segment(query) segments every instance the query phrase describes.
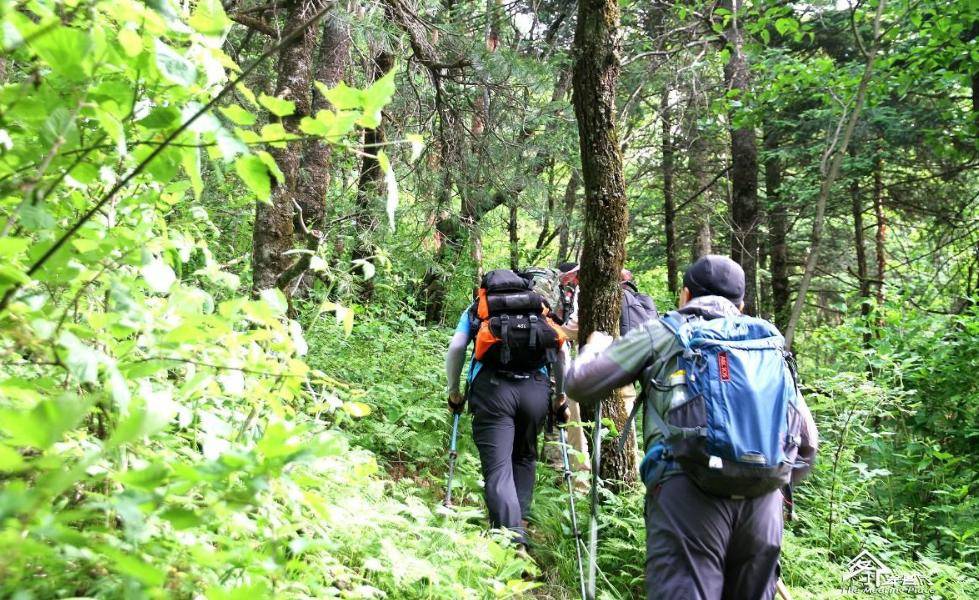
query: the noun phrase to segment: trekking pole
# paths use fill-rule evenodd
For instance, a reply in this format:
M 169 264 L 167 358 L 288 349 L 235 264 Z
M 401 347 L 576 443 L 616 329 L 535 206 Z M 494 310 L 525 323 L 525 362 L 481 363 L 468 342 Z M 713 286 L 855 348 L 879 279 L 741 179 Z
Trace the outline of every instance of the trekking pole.
M 458 428 L 460 417 L 460 412 L 453 415 L 453 422 L 449 453 L 449 466 L 447 482 L 447 488 L 444 502 L 444 506 L 449 507 L 452 505 L 452 485 L 457 454 L 457 440 Z
M 598 529 L 598 520 L 599 498 L 598 493 L 600 470 L 602 411 L 601 402 L 598 402 L 595 409 L 595 424 L 593 434 L 593 445 L 591 484 L 591 507 L 589 541 L 589 560 L 587 589 L 585 596 L 586 600 L 594 600 L 596 596 Z
M 574 487 L 568 453 L 568 449 L 565 426 L 559 427 L 559 440 L 561 445 L 564 471 L 564 478 L 567 484 L 569 496 L 570 512 L 572 526 L 575 543 L 581 595 L 583 600 L 587 600 L 585 585 L 585 578 L 581 550 L 583 542 L 578 523 L 575 504 Z

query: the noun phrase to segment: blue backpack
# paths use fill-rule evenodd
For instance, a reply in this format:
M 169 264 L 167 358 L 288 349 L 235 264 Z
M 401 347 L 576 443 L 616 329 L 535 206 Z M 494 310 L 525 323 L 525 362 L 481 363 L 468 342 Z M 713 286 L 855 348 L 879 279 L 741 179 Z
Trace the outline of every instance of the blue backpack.
M 675 311 L 664 316 L 662 321 L 676 336 L 680 349 L 676 354 L 680 369 L 685 372 L 688 400 L 680 406 L 671 407 L 664 418 L 654 410 L 646 412 L 664 436 L 663 444 L 649 450 L 642 466 L 644 480 L 658 479 L 669 462 L 674 461 L 706 493 L 729 498 L 751 498 L 776 490 L 790 483 L 801 440 L 801 419 L 797 405 L 798 392 L 792 356 L 784 350 L 784 338 L 773 325 L 762 319 L 746 316 L 711 319 L 688 319 Z M 664 389 L 660 382 L 647 381 L 647 385 Z

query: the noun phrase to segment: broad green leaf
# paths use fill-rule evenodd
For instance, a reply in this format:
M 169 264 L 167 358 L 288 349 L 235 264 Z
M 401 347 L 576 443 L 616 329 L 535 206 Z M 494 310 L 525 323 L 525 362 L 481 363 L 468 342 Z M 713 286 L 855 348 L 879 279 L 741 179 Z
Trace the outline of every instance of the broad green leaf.
M 352 309 L 343 306 L 337 305 L 335 309 L 337 323 L 342 324 L 345 334 L 349 336 L 352 332 L 354 321 L 354 313 Z
M 108 546 L 102 546 L 99 550 L 111 560 L 114 569 L 121 574 L 131 577 L 149 586 L 156 587 L 162 586 L 166 579 L 166 572 L 162 569 L 155 567 L 138 556 L 134 556 Z
M 277 148 L 283 148 L 287 147 L 287 141 L 294 139 L 296 136 L 287 132 L 281 123 L 272 123 L 262 127 L 261 132 L 261 140 Z
M 283 173 L 276 162 L 273 156 L 269 153 L 265 151 L 258 151 L 256 154 L 266 166 L 271 174 L 273 175 L 279 184 L 283 184 L 286 181 Z
M 122 29 L 119 33 L 118 38 L 125 54 L 130 57 L 138 56 L 142 52 L 143 46 L 142 37 L 136 30 L 127 27 Z
M 295 103 L 292 101 L 271 96 L 263 93 L 258 98 L 259 103 L 275 116 L 280 117 L 291 115 L 295 112 Z
M 231 21 L 227 16 L 220 0 L 198 0 L 191 17 L 188 22 L 193 28 L 202 33 L 209 35 L 221 35 L 225 29 L 231 25 Z
M 89 405 L 83 398 L 65 394 L 41 402 L 29 409 L 0 408 L 0 429 L 6 436 L 5 443 L 9 445 L 45 449 L 61 439 L 65 432 L 75 427 L 88 410 Z
M 363 106 L 363 91 L 347 86 L 343 81 L 332 89 L 317 81 L 315 84 L 319 91 L 331 104 L 335 110 L 341 111 L 346 110 L 362 110 Z
M 380 125 L 382 112 L 383 107 L 387 105 L 393 97 L 395 92 L 395 69 L 392 69 L 363 92 L 363 117 L 359 122 L 363 127 L 374 128 Z
M 186 86 L 194 85 L 197 79 L 197 71 L 193 64 L 185 58 L 178 52 L 159 39 L 155 40 L 156 58 L 156 64 L 162 75 L 171 81 Z
M 288 303 L 286 298 L 282 291 L 276 288 L 269 289 L 265 289 L 260 292 L 260 297 L 273 311 L 277 315 L 284 315 L 288 309 Z
M 25 461 L 20 453 L 6 445 L 0 444 L 0 473 L 10 473 L 17 472 L 23 469 L 25 465 Z
M 200 150 L 197 148 L 183 148 L 181 163 L 190 180 L 196 202 L 200 200 L 204 187 L 203 180 L 201 174 L 201 167 Z
M 149 129 L 164 129 L 172 125 L 176 125 L 181 114 L 180 110 L 171 106 L 159 106 L 150 111 L 148 115 L 137 122 L 140 125 Z
M 199 526 L 203 523 L 203 519 L 194 511 L 182 508 L 169 508 L 160 514 L 160 518 L 169 522 L 177 530 L 183 530 L 193 528 Z
M 245 155 L 238 158 L 235 162 L 235 166 L 236 172 L 242 180 L 260 201 L 268 202 L 271 194 L 271 183 L 268 169 L 265 163 L 260 157 L 253 155 Z
M 342 407 L 345 412 L 351 416 L 358 418 L 367 417 L 371 412 L 371 407 L 365 403 L 359 402 L 345 402 Z
M 95 350 L 81 341 L 72 333 L 68 331 L 62 331 L 58 339 L 58 344 L 66 351 L 62 359 L 69 371 L 78 382 L 94 384 L 98 382 L 98 373 L 99 357 Z
M 87 33 L 79 29 L 67 27 L 57 27 L 53 30 L 38 37 L 31 42 L 31 46 L 37 53 L 52 69 L 57 74 L 71 81 L 77 81 L 87 77 L 87 71 L 84 67 L 84 60 L 88 55 L 92 47 L 92 41 Z
M 218 109 L 226 116 L 226 117 L 236 125 L 249 126 L 254 124 L 257 119 L 255 115 L 236 104 Z

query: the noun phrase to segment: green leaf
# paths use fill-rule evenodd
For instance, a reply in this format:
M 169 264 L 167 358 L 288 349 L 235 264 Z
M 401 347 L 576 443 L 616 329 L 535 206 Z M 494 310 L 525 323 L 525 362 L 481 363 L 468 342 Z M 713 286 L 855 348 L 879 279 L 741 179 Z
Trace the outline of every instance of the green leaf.
M 252 113 L 244 109 L 238 105 L 232 105 L 218 109 L 226 116 L 226 117 L 236 125 L 247 126 L 253 125 L 256 121 L 256 116 Z
M 260 151 L 255 153 L 266 166 L 271 174 L 273 175 L 279 184 L 283 184 L 286 181 L 283 173 L 276 162 L 273 156 L 269 153 L 265 151 Z
M 352 417 L 361 418 L 370 415 L 371 411 L 371 407 L 365 403 L 359 402 L 345 402 L 343 405 L 343 410 Z
M 794 18 L 780 18 L 776 20 L 774 25 L 776 30 L 780 35 L 784 36 L 789 33 L 794 32 L 798 29 L 799 24 Z
M 179 508 L 169 508 L 159 515 L 161 518 L 169 522 L 177 530 L 184 530 L 199 526 L 203 523 L 203 519 L 196 513 L 190 510 Z
M 315 84 L 321 93 L 331 104 L 335 109 L 340 111 L 347 110 L 360 110 L 363 106 L 363 91 L 347 86 L 343 81 L 331 89 L 317 81 Z
M 157 38 L 155 42 L 156 54 L 156 64 L 161 74 L 172 82 L 182 85 L 187 86 L 193 85 L 196 81 L 197 75 L 196 69 L 192 63 L 186 59 L 175 50 Z
M 136 122 L 140 125 L 149 129 L 163 129 L 175 124 L 182 113 L 177 108 L 170 106 L 160 106 L 154 108 L 147 116 Z
M 258 98 L 259 103 L 275 116 L 280 117 L 291 115 L 295 112 L 295 102 L 267 95 L 263 93 Z
M 166 572 L 154 566 L 140 558 L 108 546 L 101 546 L 100 551 L 112 561 L 114 569 L 121 574 L 131 577 L 151 587 L 160 587 L 166 582 Z
M 84 61 L 92 47 L 92 41 L 88 33 L 75 28 L 63 27 L 58 27 L 32 41 L 31 46 L 34 50 L 51 68 L 57 74 L 71 81 L 79 81 L 87 76 L 87 69 L 83 68 Z
M 260 157 L 253 155 L 245 155 L 238 158 L 235 162 L 235 168 L 238 175 L 246 185 L 256 196 L 260 201 L 267 202 L 270 200 L 271 190 L 271 183 L 268 169 L 265 163 Z
M 288 309 L 288 303 L 286 298 L 282 291 L 277 288 L 273 288 L 269 289 L 265 289 L 260 292 L 260 297 L 273 311 L 277 315 L 284 315 Z
M 231 21 L 227 16 L 220 0 L 198 0 L 191 17 L 188 22 L 192 27 L 202 33 L 209 35 L 221 35 L 225 29 L 231 25 Z
M 8 445 L 46 449 L 61 439 L 65 432 L 75 427 L 88 410 L 88 403 L 80 398 L 66 394 L 51 399 L 45 400 L 28 410 L 10 408 L 0 409 L 0 430 L 8 436 L 4 441 Z
M 363 92 L 363 116 L 359 123 L 365 127 L 374 128 L 380 125 L 383 107 L 387 105 L 393 97 L 395 92 L 395 69 L 392 69 Z
M 99 357 L 94 349 L 86 345 L 72 333 L 68 331 L 62 331 L 58 339 L 58 343 L 66 352 L 66 356 L 62 356 L 62 360 L 70 372 L 78 382 L 94 384 L 98 382 L 98 371 Z
M 25 462 L 21 454 L 8 446 L 0 444 L 0 473 L 11 473 L 23 470 Z
M 141 35 L 135 30 L 131 28 L 123 28 L 119 33 L 118 40 L 125 54 L 130 57 L 138 56 L 142 52 L 143 46 Z

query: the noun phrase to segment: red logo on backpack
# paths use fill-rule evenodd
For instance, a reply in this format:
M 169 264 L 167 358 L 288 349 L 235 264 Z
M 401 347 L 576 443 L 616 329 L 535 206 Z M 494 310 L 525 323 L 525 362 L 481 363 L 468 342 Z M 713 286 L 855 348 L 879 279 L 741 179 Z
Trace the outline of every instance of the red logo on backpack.
M 730 381 L 730 372 L 728 356 L 726 352 L 721 352 L 717 355 L 718 361 L 718 365 L 720 377 L 722 381 Z

